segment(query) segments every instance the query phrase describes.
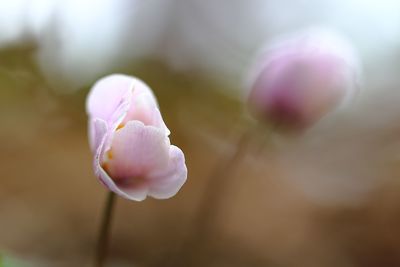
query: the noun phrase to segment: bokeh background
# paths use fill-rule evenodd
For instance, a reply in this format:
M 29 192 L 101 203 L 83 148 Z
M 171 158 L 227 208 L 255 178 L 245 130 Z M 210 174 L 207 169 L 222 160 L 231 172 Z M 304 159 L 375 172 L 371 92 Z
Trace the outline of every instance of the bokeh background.
M 189 172 L 188 181 L 175 197 L 164 201 L 150 199 L 134 203 L 119 198 L 113 224 L 108 266 L 219 266 L 326 267 L 400 267 L 400 2 L 396 0 L 249 0 L 220 0 L 212 1 L 190 0 L 16 0 L 10 1 L 0 0 L 0 254 L 25 266 L 90 266 L 103 203 L 107 192 L 93 175 L 86 130 L 85 97 L 92 84 L 103 75 L 118 72 L 140 77 L 154 89 L 166 122 L 172 132 L 171 140 L 185 152 Z M 208 188 L 210 173 L 234 147 L 238 134 L 249 126 L 243 101 L 248 70 L 259 50 L 275 36 L 315 25 L 333 28 L 352 41 L 362 60 L 364 77 L 361 92 L 350 106 L 328 116 L 312 128 L 298 135 L 258 134 L 231 174 L 215 208 L 217 212 L 201 244 L 190 240 L 198 219 L 198 208 Z

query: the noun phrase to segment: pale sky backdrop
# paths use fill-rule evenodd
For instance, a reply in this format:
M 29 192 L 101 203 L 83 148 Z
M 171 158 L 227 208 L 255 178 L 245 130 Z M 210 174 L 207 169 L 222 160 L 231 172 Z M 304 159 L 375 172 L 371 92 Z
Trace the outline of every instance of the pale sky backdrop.
M 400 52 L 400 1 L 394 0 L 282 0 L 278 1 L 264 0 L 218 0 L 214 1 L 194 0 L 42 0 L 0 0 L 0 46 L 8 46 L 28 40 L 36 42 L 38 46 L 36 57 L 41 70 L 56 90 L 58 81 L 68 82 L 70 91 L 92 83 L 99 76 L 109 73 L 112 69 L 137 62 L 141 59 L 156 58 L 163 60 L 175 71 L 197 71 L 219 82 L 229 83 L 230 88 L 240 89 L 244 75 L 256 52 L 272 38 L 280 34 L 316 25 L 330 27 L 346 36 L 360 52 L 371 83 L 389 82 L 387 76 L 397 79 L 396 70 Z

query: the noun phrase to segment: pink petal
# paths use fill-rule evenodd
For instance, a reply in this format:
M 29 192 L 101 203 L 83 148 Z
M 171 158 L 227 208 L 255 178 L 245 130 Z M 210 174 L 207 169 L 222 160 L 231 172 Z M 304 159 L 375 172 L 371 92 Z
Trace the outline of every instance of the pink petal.
M 102 136 L 100 143 L 97 147 L 95 154 L 93 165 L 95 174 L 104 185 L 110 190 L 124 198 L 137 201 L 141 201 L 145 199 L 147 195 L 148 190 L 148 186 L 144 184 L 141 186 L 137 186 L 133 188 L 125 188 L 123 189 L 118 186 L 105 170 L 102 165 L 104 155 L 106 151 L 107 141 L 110 137 L 108 135 L 113 132 L 102 131 L 107 128 L 105 122 L 101 120 L 96 120 L 95 122 L 96 128 L 100 130 L 97 131 L 105 134 L 95 135 Z
M 104 120 L 100 119 L 95 119 L 89 118 L 89 143 L 92 151 L 96 151 L 98 147 L 102 144 L 103 139 L 104 139 L 108 129 L 107 124 Z
M 104 120 L 113 129 L 117 127 L 124 117 L 129 108 L 132 94 L 133 79 L 125 75 L 115 74 L 113 75 L 107 76 L 99 80 L 92 88 L 88 96 L 86 106 L 87 112 L 91 118 L 98 118 Z
M 145 126 L 141 121 L 130 121 L 123 127 L 115 132 L 112 141 L 111 148 L 109 152 L 109 159 L 105 162 L 107 165 L 107 170 L 114 181 L 117 181 L 122 184 L 133 184 L 133 186 L 138 184 L 135 182 L 125 180 L 138 179 L 144 179 L 149 172 L 156 169 L 164 168 L 168 164 L 169 154 L 168 150 L 170 145 L 169 140 L 165 135 L 163 131 L 153 126 Z
M 170 198 L 176 194 L 186 181 L 187 175 L 187 169 L 185 164 L 185 160 L 183 152 L 177 147 L 172 145 L 169 151 L 170 156 L 170 160 L 167 168 L 161 171 L 157 171 L 153 172 L 150 176 L 150 182 L 149 191 L 148 195 L 158 199 L 165 199 Z
M 95 157 L 94 164 L 95 173 L 96 175 L 99 179 L 107 188 L 120 196 L 130 200 L 141 201 L 145 199 L 147 195 L 148 189 L 149 188 L 145 185 L 141 186 L 138 186 L 134 188 L 122 189 L 117 185 L 100 164 L 100 159 L 102 158 L 103 154 L 102 152 L 101 154 L 101 149 L 98 149 L 98 150 Z
M 138 98 L 144 96 L 147 100 L 148 104 L 154 106 L 158 108 L 158 104 L 155 96 L 153 92 L 148 85 L 141 80 L 136 78 L 133 78 L 133 98 Z
M 133 82 L 133 87 L 132 102 L 130 106 L 129 110 L 126 116 L 123 121 L 123 124 L 131 120 L 138 120 L 142 122 L 146 125 L 151 125 L 164 130 L 167 136 L 171 133 L 166 126 L 162 118 L 158 105 L 157 101 L 151 89 L 142 81 L 136 78 L 132 78 Z
M 146 185 L 139 186 L 128 188 L 122 188 L 116 184 L 104 169 L 100 166 L 99 167 L 98 172 L 98 176 L 101 182 L 110 190 L 122 197 L 131 200 L 138 201 L 142 201 L 147 198 L 148 192 L 148 186 Z

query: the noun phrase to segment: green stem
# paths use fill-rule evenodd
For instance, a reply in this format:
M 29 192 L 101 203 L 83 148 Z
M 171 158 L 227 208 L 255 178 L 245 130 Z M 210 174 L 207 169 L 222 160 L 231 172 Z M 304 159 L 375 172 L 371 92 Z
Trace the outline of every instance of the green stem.
M 108 194 L 105 207 L 104 207 L 102 220 L 98 238 L 96 251 L 94 263 L 94 267 L 103 267 L 104 265 L 107 254 L 109 240 L 110 232 L 110 228 L 113 214 L 113 210 L 115 201 L 115 193 L 110 191 Z

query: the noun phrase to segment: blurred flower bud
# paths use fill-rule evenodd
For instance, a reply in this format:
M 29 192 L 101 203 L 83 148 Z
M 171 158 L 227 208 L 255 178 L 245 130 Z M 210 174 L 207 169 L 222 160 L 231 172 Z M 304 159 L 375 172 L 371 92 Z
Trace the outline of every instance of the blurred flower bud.
M 251 112 L 259 119 L 285 128 L 296 129 L 301 129 L 313 124 L 330 111 L 335 109 L 347 99 L 354 95 L 358 86 L 358 80 L 360 69 L 357 56 L 352 47 L 343 38 L 327 31 L 313 29 L 283 38 L 269 46 L 257 59 L 250 83 L 250 92 L 248 101 Z
M 178 147 L 171 145 L 168 137 L 170 133 L 163 120 L 159 110 L 157 102 L 150 88 L 140 80 L 124 75 L 112 75 L 101 79 L 92 88 L 87 99 L 87 112 L 89 116 L 89 140 L 94 156 L 94 167 L 96 175 L 104 185 L 117 194 L 128 199 L 139 201 L 143 200 L 148 196 L 160 199 L 170 198 L 176 194 L 185 182 L 187 177 L 187 170 L 183 153 Z

